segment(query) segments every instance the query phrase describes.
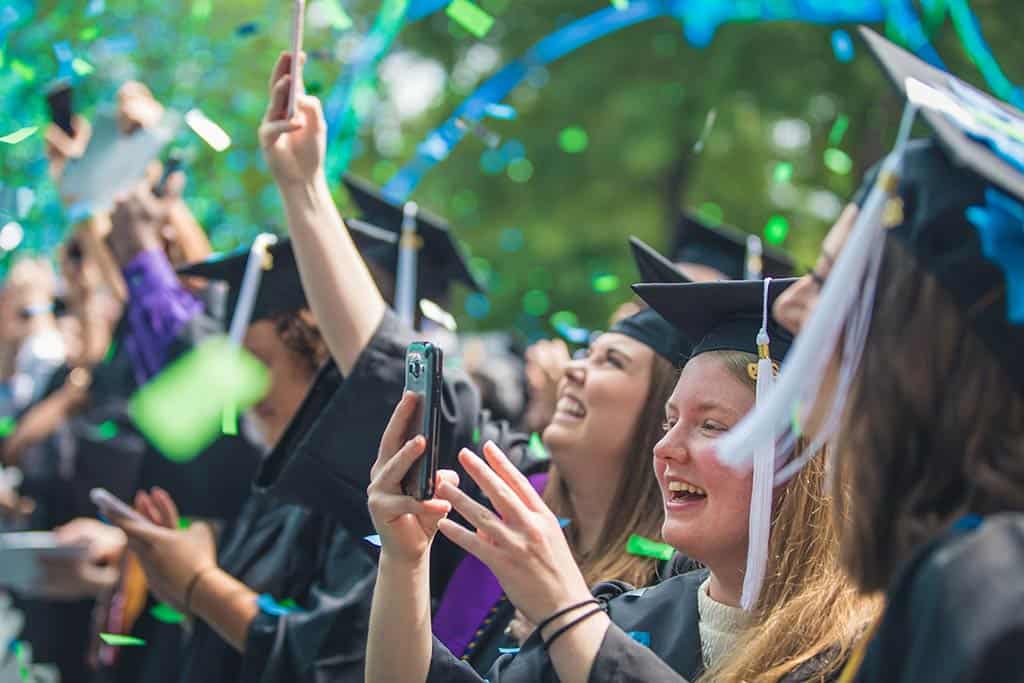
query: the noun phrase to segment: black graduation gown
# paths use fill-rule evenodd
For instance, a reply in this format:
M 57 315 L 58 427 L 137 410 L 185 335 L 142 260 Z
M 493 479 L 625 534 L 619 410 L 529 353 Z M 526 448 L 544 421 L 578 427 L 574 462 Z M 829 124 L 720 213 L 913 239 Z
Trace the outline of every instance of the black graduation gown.
M 594 591 L 595 596 L 607 603 L 612 624 L 606 633 L 591 671 L 590 682 L 608 682 L 694 679 L 703 670 L 698 625 L 697 590 L 708 574 L 707 569 L 700 569 L 670 578 L 655 586 L 631 590 L 625 584 L 614 582 L 600 584 Z M 554 669 L 539 637 L 535 632 L 524 644 L 519 654 L 502 656 L 482 677 L 467 664 L 458 660 L 435 637 L 427 681 L 489 681 L 493 683 L 509 683 L 533 681 L 559 681 Z M 630 631 L 649 634 L 650 647 L 640 644 L 630 635 Z
M 928 544 L 900 571 L 887 592 L 887 606 L 881 623 L 869 645 L 855 681 L 859 683 L 888 682 L 966 683 L 988 681 L 1007 683 L 1024 682 L 1024 523 L 1024 514 L 1003 514 L 985 518 L 980 527 L 971 531 L 953 530 Z
M 349 375 L 324 407 L 309 405 L 299 411 L 314 413 L 303 418 L 311 420 L 312 428 L 299 439 L 294 449 L 276 448 L 263 462 L 255 482 L 258 489 L 333 517 L 352 535 L 359 538 L 375 533 L 367 506 L 366 490 L 370 482 L 370 470 L 377 457 L 381 435 L 405 388 L 405 351 L 413 336 L 389 309 Z M 522 471 L 532 471 L 544 465 L 529 452 L 527 436 L 513 431 L 506 423 L 491 420 L 481 408 L 479 394 L 466 375 L 459 370 L 446 368 L 442 397 L 441 466 L 462 471 L 455 458 L 462 447 L 477 448 L 488 440 L 494 441 Z M 438 537 L 432 553 L 432 595 L 439 596 L 463 553 L 446 539 Z M 469 476 L 461 476 L 462 488 L 475 498 L 482 496 Z
M 283 616 L 259 612 L 250 627 L 244 654 L 240 654 L 204 623 L 197 623 L 186 654 L 182 681 L 363 681 L 366 637 L 373 585 L 376 575 L 376 562 L 372 548 L 359 537 L 353 536 L 327 515 L 296 505 L 284 503 L 267 493 L 257 491 L 252 493 L 238 521 L 224 531 L 218 555 L 220 567 L 256 592 L 273 596 L 278 602 L 293 599 L 301 609 Z M 314 418 L 343 383 L 335 364 L 329 361 L 320 371 L 298 411 L 272 453 L 288 452 L 308 431 Z

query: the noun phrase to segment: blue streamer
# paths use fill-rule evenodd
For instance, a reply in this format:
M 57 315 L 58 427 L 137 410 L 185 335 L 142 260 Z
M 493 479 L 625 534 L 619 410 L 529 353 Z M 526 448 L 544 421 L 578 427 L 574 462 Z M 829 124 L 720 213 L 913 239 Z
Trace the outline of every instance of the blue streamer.
M 987 259 L 997 264 L 1004 272 L 1007 290 L 1007 319 L 1014 324 L 1024 323 L 1024 207 L 1014 199 L 993 188 L 988 188 L 985 193 L 986 205 L 968 208 L 966 216 L 978 231 L 983 253 Z

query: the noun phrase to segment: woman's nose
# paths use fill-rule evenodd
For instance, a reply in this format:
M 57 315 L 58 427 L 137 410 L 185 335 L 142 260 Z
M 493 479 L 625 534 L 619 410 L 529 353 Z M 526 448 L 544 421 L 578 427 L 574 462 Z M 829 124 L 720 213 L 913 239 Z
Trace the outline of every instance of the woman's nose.
M 677 462 L 681 462 L 690 458 L 689 451 L 676 425 L 673 428 L 669 429 L 655 445 L 653 451 L 655 458 L 663 460 L 669 460 Z
M 567 381 L 573 384 L 580 385 L 584 384 L 586 379 L 586 368 L 585 361 L 576 359 L 568 362 L 565 366 L 564 376 Z

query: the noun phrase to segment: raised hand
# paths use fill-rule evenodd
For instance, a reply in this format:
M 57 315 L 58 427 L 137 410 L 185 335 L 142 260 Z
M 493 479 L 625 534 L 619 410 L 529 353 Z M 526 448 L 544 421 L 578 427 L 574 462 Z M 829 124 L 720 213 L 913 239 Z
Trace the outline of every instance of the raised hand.
M 380 535 L 382 551 L 392 558 L 415 564 L 425 559 L 440 520 L 449 512 L 451 506 L 447 501 L 435 499 L 421 502 L 403 493 L 401 483 L 407 471 L 424 452 L 426 441 L 420 434 L 407 441 L 405 437 L 410 431 L 419 397 L 411 392 L 406 392 L 397 406 L 382 437 L 378 457 L 371 471 L 371 482 L 368 488 L 369 508 L 375 527 Z M 438 471 L 438 485 L 444 482 L 453 487 L 458 487 L 458 475 L 453 470 Z
M 292 80 L 290 73 L 293 56 L 288 53 L 282 53 L 271 75 L 269 104 L 259 131 L 260 144 L 265 158 L 276 182 L 281 186 L 298 185 L 313 182 L 323 170 L 326 153 L 326 140 L 327 128 L 320 102 L 316 97 L 304 94 L 301 88 L 296 100 L 296 111 L 292 118 L 288 118 L 288 100 Z M 299 58 L 304 62 L 307 57 L 303 53 Z
M 493 511 L 485 507 L 448 482 L 439 483 L 438 497 L 445 499 L 476 528 L 474 532 L 449 519 L 441 519 L 438 529 L 452 541 L 484 562 L 499 580 L 510 600 L 530 622 L 537 624 L 564 607 L 589 599 L 591 595 L 569 547 L 557 518 L 527 480 L 492 441 L 483 447 L 487 463 L 465 448 L 459 455 L 460 462 L 495 507 Z

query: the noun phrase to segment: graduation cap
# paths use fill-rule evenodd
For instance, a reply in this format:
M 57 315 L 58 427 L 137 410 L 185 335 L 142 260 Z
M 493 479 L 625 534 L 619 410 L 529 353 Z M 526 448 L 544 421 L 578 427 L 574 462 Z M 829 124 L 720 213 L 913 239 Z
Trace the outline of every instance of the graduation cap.
M 263 270 L 251 317 L 251 322 L 274 317 L 279 314 L 297 311 L 308 306 L 290 238 L 283 237 L 267 247 L 262 266 Z M 229 289 L 226 310 L 228 317 L 232 316 L 239 299 L 250 253 L 250 247 L 244 247 L 227 254 L 215 256 L 204 261 L 184 266 L 177 271 L 180 276 L 192 276 L 227 282 Z M 398 236 L 361 221 L 347 219 L 346 223 L 358 248 L 364 254 L 383 245 L 395 245 Z
M 933 139 L 909 143 L 903 153 L 894 212 L 889 212 L 886 235 L 905 243 L 922 267 L 931 272 L 948 291 L 961 310 L 969 313 L 970 324 L 1003 363 L 1020 388 L 1024 389 L 1024 368 L 1017 362 L 1024 335 L 1024 112 L 998 101 L 949 74 L 931 66 L 864 27 L 860 33 L 887 75 L 933 131 Z
M 671 253 L 673 262 L 700 264 L 717 270 L 730 279 L 751 279 L 763 277 L 787 277 L 794 273 L 794 263 L 791 257 L 779 248 L 761 246 L 759 239 L 734 227 L 723 225 L 711 227 L 702 222 L 697 216 L 689 212 L 683 212 L 677 224 Z M 760 274 L 747 266 L 750 254 L 750 237 L 757 239 L 761 263 Z
M 747 280 L 689 283 L 644 283 L 633 285 L 635 293 L 689 341 L 692 347 L 690 358 L 706 352 L 718 350 L 732 350 L 758 354 L 756 339 L 762 324 L 764 286 L 762 281 Z M 772 359 L 781 363 L 792 343 L 794 337 L 769 318 L 768 323 Z M 768 309 L 780 294 L 797 280 L 797 278 L 771 280 L 769 287 Z
M 631 235 L 629 242 L 637 268 L 643 282 L 648 283 L 682 283 L 690 281 L 675 264 L 637 237 Z
M 483 291 L 484 287 L 472 273 L 452 233 L 443 219 L 417 207 L 413 215 L 417 249 L 416 269 L 417 298 L 425 298 L 445 302 L 451 282 L 461 282 L 475 291 Z M 364 221 L 397 237 L 392 245 L 379 244 L 363 254 L 397 275 L 400 268 L 398 243 L 407 209 L 386 199 L 375 186 L 348 173 L 343 179 L 343 183 L 357 206 Z M 346 224 L 351 227 L 352 219 L 346 219 Z
M 635 292 L 693 342 L 690 359 L 706 352 L 725 350 L 755 353 L 759 361 L 748 365 L 748 373 L 756 383 L 757 404 L 766 401 L 773 386 L 777 364 L 784 359 L 793 342 L 793 337 L 772 319 L 769 312 L 775 299 L 797 279 L 773 280 L 769 278 L 762 281 L 729 281 L 677 284 L 642 284 L 634 286 Z M 762 443 L 754 457 L 752 493 L 749 514 L 749 540 L 741 603 L 743 609 L 752 610 L 757 602 L 768 562 L 768 545 L 776 464 L 776 443 L 772 437 Z

